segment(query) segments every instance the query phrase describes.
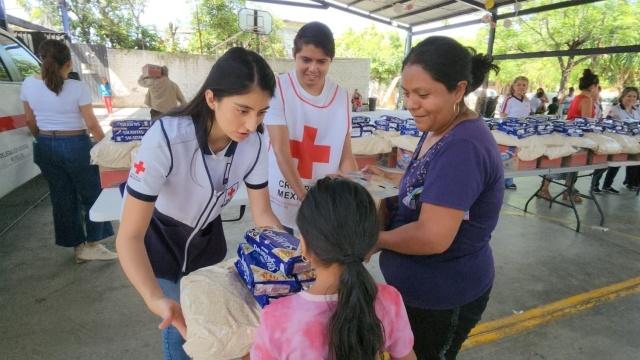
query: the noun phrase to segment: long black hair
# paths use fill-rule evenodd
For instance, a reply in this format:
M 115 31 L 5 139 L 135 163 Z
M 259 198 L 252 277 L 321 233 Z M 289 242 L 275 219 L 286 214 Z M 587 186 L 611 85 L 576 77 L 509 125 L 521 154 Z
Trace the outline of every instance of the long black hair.
M 60 72 L 63 67 L 71 60 L 71 55 L 69 47 L 62 41 L 51 39 L 49 39 L 42 42 L 38 49 L 38 54 L 42 62 L 42 66 L 41 75 L 43 80 L 48 88 L 57 95 L 62 91 L 65 80 Z
M 465 93 L 466 95 L 478 88 L 484 81 L 486 77 L 491 70 L 498 74 L 499 67 L 493 63 L 492 57 L 477 53 L 473 48 L 465 47 L 452 38 L 441 36 L 432 36 L 422 41 L 414 47 L 403 61 L 402 69 L 409 65 L 417 65 L 421 66 L 423 70 L 430 74 L 433 79 L 443 84 L 449 92 L 453 92 L 460 81 L 468 81 Z
M 582 77 L 579 78 L 579 89 L 582 90 L 586 90 L 592 86 L 595 85 L 599 85 L 599 79 L 598 75 L 594 74 L 591 69 L 585 69 L 584 68 Z
M 207 103 L 205 97 L 205 92 L 211 89 L 216 99 L 220 100 L 229 96 L 242 95 L 248 93 L 255 87 L 267 92 L 272 98 L 275 91 L 275 76 L 268 64 L 262 57 L 253 51 L 238 47 L 230 49 L 216 61 L 204 83 L 195 96 L 189 103 L 182 107 L 169 112 L 167 116 L 190 116 L 193 121 L 198 142 L 201 148 L 208 147 L 207 142 L 215 116 L 214 112 Z
M 377 287 L 372 277 L 363 265 L 363 258 L 373 249 L 378 237 L 378 222 L 374 201 L 366 190 L 361 185 L 345 179 L 327 177 L 320 180 L 308 192 L 300 207 L 296 221 L 309 252 L 322 263 L 328 265 L 337 263 L 344 266 L 340 279 L 336 309 L 329 322 L 329 355 L 332 360 L 361 359 L 373 359 L 384 349 L 384 329 L 375 312 L 375 300 L 377 293 Z

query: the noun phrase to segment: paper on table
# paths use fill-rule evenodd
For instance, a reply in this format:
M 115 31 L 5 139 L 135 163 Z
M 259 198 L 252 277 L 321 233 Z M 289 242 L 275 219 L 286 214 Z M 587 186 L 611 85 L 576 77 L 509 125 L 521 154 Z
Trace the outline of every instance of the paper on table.
M 373 198 L 378 207 L 381 201 L 381 200 L 398 195 L 398 187 L 393 184 L 381 176 L 366 174 L 360 171 L 352 172 L 343 175 L 347 178 L 363 186 L 370 194 Z

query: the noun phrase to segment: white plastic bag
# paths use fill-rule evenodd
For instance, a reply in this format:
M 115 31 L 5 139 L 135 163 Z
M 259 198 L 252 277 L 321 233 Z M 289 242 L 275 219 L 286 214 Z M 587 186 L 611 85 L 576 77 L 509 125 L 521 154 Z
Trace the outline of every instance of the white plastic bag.
M 253 342 L 255 330 L 259 324 L 260 308 L 238 275 L 233 265 L 234 258 L 219 264 L 197 270 L 181 279 L 181 305 L 187 327 L 187 336 L 184 348 L 187 354 L 195 360 L 206 359 L 214 359 L 227 360 L 240 358 L 248 353 Z
M 611 138 L 600 134 L 592 133 L 588 133 L 584 135 L 584 136 L 596 142 L 598 146 L 594 150 L 596 153 L 601 155 L 616 154 L 622 153 L 622 146 L 617 142 Z
M 115 142 L 111 140 L 111 130 L 109 130 L 103 139 L 91 148 L 90 153 L 92 164 L 111 168 L 130 168 L 133 162 L 133 159 L 131 155 L 132 151 L 136 150 L 140 145 L 140 141 L 122 142 Z
M 553 160 L 554 159 L 560 158 L 571 155 L 578 151 L 577 149 L 567 144 L 560 146 L 548 146 L 545 148 L 544 155 Z
M 622 153 L 635 154 L 640 153 L 640 144 L 637 140 L 630 136 L 611 133 L 607 133 L 603 135 L 612 139 L 618 143 L 622 148 Z
M 521 140 L 516 137 L 497 130 L 492 130 L 491 133 L 492 133 L 497 144 L 507 146 L 512 146 L 521 147 Z
M 415 151 L 420 139 L 421 138 L 417 137 L 406 135 L 395 137 L 390 139 L 391 144 L 394 146 L 404 150 L 411 151 L 411 152 Z
M 357 138 L 352 138 L 351 141 L 352 151 L 354 155 L 372 155 L 388 153 L 392 151 L 392 146 L 389 140 L 377 135 L 370 135 Z

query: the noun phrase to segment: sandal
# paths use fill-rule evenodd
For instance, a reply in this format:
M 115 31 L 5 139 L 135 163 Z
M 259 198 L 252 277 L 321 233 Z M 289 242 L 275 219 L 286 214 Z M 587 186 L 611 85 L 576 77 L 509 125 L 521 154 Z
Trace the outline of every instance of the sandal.
M 551 200 L 551 195 L 548 190 L 540 190 L 539 192 L 538 190 L 537 196 L 543 199 L 547 200 Z
M 576 191 L 573 196 L 573 202 L 576 204 L 580 204 L 582 203 L 582 199 L 578 192 Z M 564 193 L 563 194 L 563 200 L 568 200 L 568 193 L 566 192 Z

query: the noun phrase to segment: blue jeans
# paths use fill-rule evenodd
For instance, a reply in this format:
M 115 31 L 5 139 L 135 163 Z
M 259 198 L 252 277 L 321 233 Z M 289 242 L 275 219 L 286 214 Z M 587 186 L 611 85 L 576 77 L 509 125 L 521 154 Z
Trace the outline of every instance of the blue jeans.
M 184 340 L 178 330 L 174 326 L 170 326 L 162 330 L 162 339 L 164 359 L 167 360 L 186 360 L 190 359 L 183 349 Z M 157 278 L 158 283 L 163 292 L 166 297 L 180 303 L 180 288 L 179 279 L 177 283 L 166 279 Z
M 92 145 L 88 135 L 83 135 L 63 137 L 57 136 L 39 135 L 34 146 L 34 161 L 39 167 L 49 186 L 54 221 L 55 239 L 57 245 L 67 247 L 73 247 L 85 242 L 92 242 L 101 240 L 114 234 L 111 222 L 94 222 L 89 220 L 89 211 L 97 199 L 101 191 L 97 166 L 90 165 L 90 150 Z

